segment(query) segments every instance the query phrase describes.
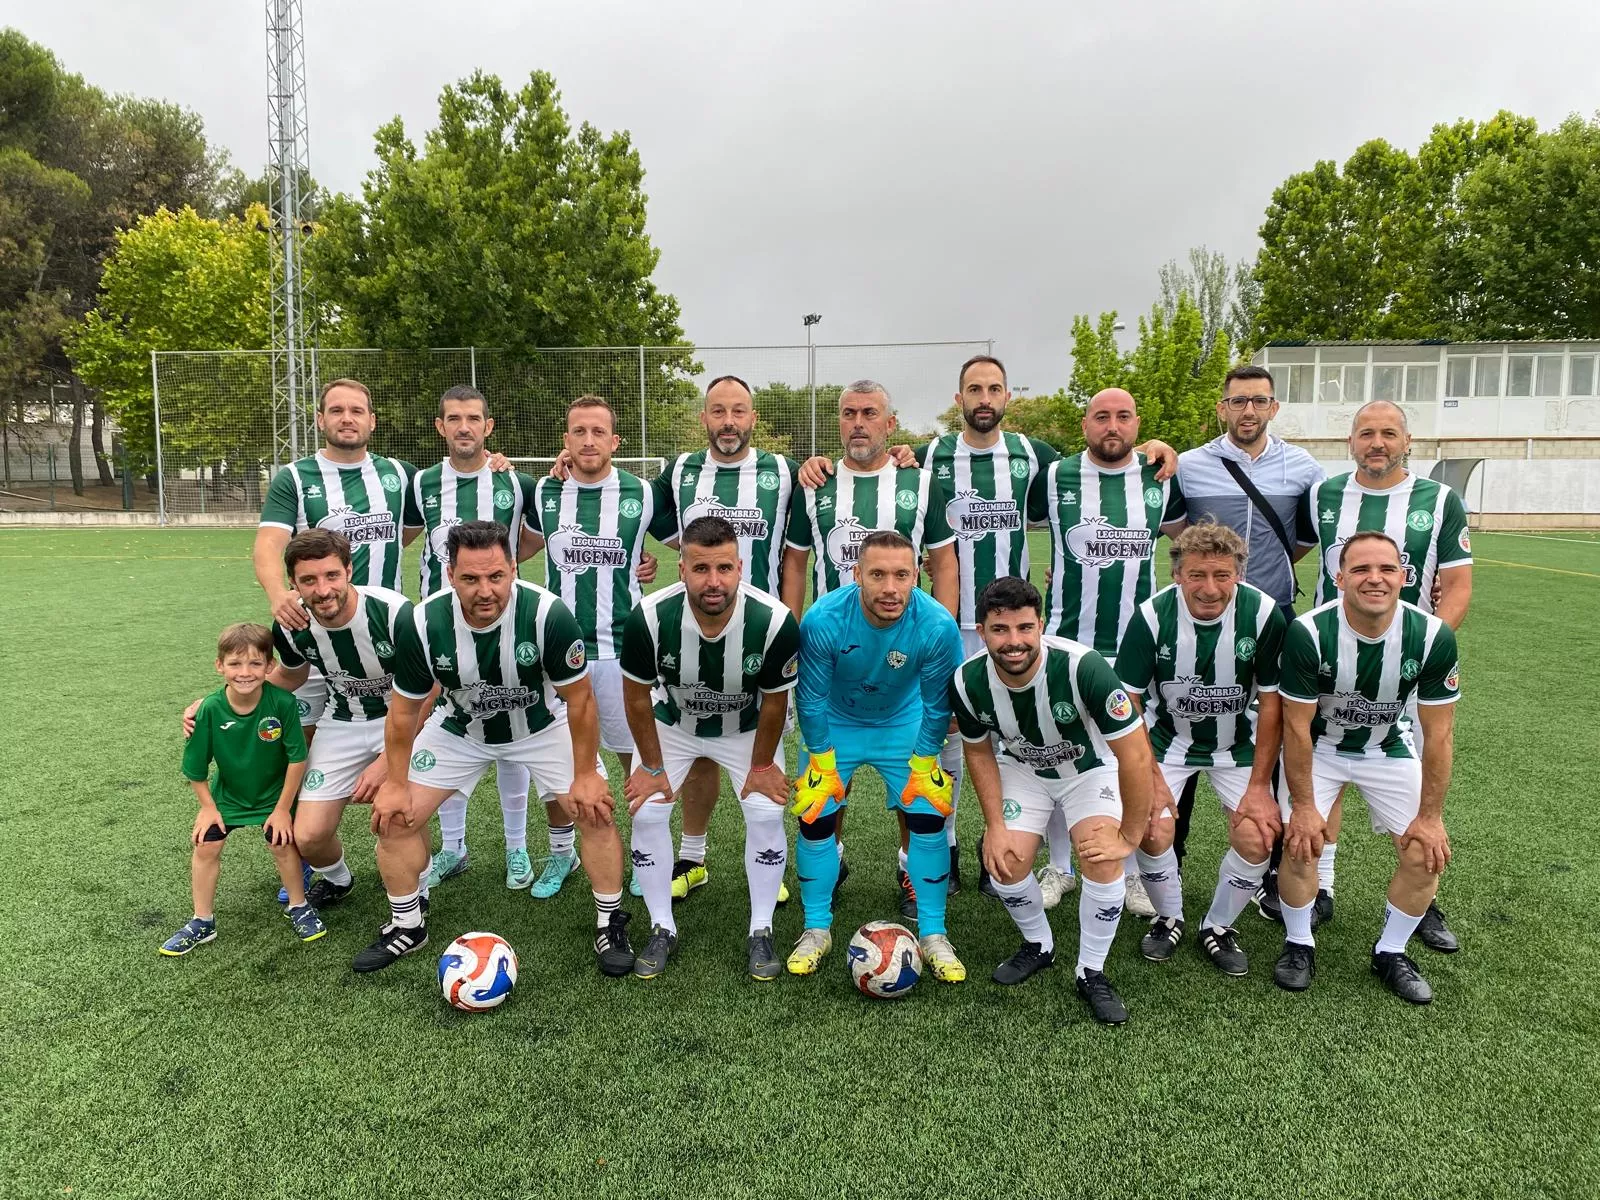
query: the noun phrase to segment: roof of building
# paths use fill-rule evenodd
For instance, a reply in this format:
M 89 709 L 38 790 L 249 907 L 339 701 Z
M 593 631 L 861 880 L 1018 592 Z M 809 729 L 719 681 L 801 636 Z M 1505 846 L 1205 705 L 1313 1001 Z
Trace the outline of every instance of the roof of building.
M 1449 339 L 1367 339 L 1346 341 L 1311 339 L 1293 339 L 1271 340 L 1262 349 L 1374 346 L 1462 346 L 1541 345 L 1566 345 L 1575 342 L 1592 342 L 1595 338 L 1551 339 L 1519 339 L 1509 338 L 1471 341 L 1453 341 Z

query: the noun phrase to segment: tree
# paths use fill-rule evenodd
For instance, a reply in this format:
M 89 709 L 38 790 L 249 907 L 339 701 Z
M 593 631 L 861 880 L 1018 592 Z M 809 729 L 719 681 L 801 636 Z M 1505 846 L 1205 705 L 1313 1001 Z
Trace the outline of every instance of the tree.
M 1131 357 L 1121 350 L 1116 334 L 1117 312 L 1101 313 L 1096 324 L 1091 324 L 1086 316 L 1080 315 L 1074 318 L 1072 325 L 1072 348 L 1073 368 L 1066 391 L 1071 400 L 1082 409 L 1094 394 L 1108 387 L 1131 388 Z
M 1197 305 L 1202 319 L 1202 355 L 1208 355 L 1218 336 L 1222 335 L 1228 327 L 1232 282 L 1226 257 L 1201 245 L 1190 249 L 1186 268 L 1173 259 L 1159 270 L 1160 292 L 1159 305 L 1166 320 L 1171 321 L 1175 316 L 1180 296 L 1187 293 Z

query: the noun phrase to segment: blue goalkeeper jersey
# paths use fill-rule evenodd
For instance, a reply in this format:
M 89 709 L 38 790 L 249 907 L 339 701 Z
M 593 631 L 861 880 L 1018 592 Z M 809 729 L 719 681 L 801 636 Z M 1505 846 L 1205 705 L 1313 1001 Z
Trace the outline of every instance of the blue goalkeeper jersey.
M 951 715 L 947 686 L 964 658 L 960 629 L 947 610 L 924 591 L 913 589 L 906 609 L 895 623 L 882 629 L 870 624 L 863 610 L 858 585 L 851 584 L 832 591 L 814 603 L 800 622 L 800 654 L 797 708 L 800 729 L 807 748 L 814 753 L 835 748 L 834 724 L 891 728 L 919 726 L 914 754 L 933 755 L 944 745 Z

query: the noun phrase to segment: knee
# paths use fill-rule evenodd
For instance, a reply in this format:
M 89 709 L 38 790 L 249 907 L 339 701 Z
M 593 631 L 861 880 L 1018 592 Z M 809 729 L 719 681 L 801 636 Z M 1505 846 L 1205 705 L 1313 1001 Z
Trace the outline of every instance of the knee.
M 1408 843 L 1397 844 L 1397 850 L 1399 869 L 1407 873 L 1419 876 L 1428 874 L 1426 855 L 1421 844 L 1414 840 Z
M 202 841 L 193 846 L 193 856 L 196 861 L 214 862 L 220 859 L 225 841 L 219 838 L 213 841 Z
M 799 836 L 805 841 L 826 841 L 836 835 L 840 809 L 820 817 L 811 823 L 801 822 L 798 827 Z
M 633 825 L 635 829 L 652 829 L 669 827 L 674 805 L 667 803 L 647 802 L 642 804 L 633 816 Z
M 1231 832 L 1230 845 L 1246 862 L 1255 863 L 1266 860 L 1271 852 L 1271 846 L 1254 822 L 1243 822 Z
M 784 806 L 775 803 L 767 797 L 758 794 L 740 798 L 740 805 L 747 827 L 765 827 L 776 824 L 781 826 L 783 822 Z
M 913 836 L 922 835 L 944 835 L 946 828 L 946 818 L 937 814 L 911 811 L 904 814 L 904 820 L 908 833 Z

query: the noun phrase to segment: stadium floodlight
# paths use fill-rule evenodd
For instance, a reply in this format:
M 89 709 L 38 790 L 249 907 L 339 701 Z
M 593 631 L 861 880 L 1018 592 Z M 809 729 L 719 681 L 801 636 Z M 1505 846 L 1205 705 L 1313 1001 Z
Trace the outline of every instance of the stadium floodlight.
M 821 313 L 811 313 L 803 315 L 803 323 L 807 331 L 808 389 L 810 400 L 811 428 L 811 456 L 817 453 L 818 433 L 815 376 L 815 364 L 812 327 L 820 322 L 822 318 Z

